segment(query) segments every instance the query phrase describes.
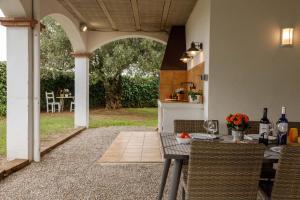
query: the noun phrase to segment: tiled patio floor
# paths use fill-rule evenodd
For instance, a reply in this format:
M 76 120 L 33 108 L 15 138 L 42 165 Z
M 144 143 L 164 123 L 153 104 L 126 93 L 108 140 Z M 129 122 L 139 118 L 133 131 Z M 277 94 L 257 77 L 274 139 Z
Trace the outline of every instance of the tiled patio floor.
M 158 162 L 162 162 L 162 157 L 160 149 L 161 144 L 160 143 L 159 137 L 157 132 L 121 132 L 116 138 L 108 149 L 100 159 L 98 163 L 145 163 Z

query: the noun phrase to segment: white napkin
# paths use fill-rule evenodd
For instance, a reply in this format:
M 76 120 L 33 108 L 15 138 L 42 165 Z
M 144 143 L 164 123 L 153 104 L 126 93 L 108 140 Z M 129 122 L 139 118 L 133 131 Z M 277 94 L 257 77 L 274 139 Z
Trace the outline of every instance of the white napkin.
M 211 134 L 201 133 L 193 133 L 192 136 L 193 139 L 204 140 L 208 140 L 217 138 L 217 136 Z

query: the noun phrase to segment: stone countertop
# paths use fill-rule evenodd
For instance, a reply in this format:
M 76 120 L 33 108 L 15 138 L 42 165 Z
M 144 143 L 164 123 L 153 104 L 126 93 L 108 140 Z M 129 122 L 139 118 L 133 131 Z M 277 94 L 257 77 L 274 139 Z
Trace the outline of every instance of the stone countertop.
M 170 107 L 179 108 L 179 106 L 182 107 L 192 107 L 204 109 L 204 105 L 199 103 L 190 103 L 187 101 L 174 101 L 162 100 L 158 100 L 158 106 L 161 107 Z

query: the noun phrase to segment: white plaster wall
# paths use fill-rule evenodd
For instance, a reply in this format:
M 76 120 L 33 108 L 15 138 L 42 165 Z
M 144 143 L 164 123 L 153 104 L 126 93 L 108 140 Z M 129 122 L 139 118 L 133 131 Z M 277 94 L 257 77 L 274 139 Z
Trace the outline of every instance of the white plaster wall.
M 300 72 L 300 1 L 296 0 L 228 0 L 224 1 L 216 0 L 212 0 L 211 9 L 210 55 L 209 100 L 209 114 L 210 118 L 218 119 L 225 129 L 225 124 L 224 119 L 227 114 L 233 112 L 243 112 L 248 114 L 252 120 L 257 120 L 261 118 L 263 107 L 268 107 L 271 120 L 277 120 L 280 114 L 282 104 L 287 106 L 287 116 L 290 121 L 300 121 L 300 80 L 299 76 Z M 291 25 L 295 27 L 295 46 L 292 48 L 284 48 L 280 47 L 280 27 Z
M 209 54 L 210 32 L 210 4 L 211 0 L 198 0 L 186 24 L 186 45 L 187 49 L 188 49 L 193 41 L 196 42 L 202 42 L 204 47 L 204 50 L 202 56 L 201 54 L 196 56 L 192 61 L 188 63 L 188 69 L 190 69 L 202 62 L 205 61 L 207 66 L 209 66 Z
M 3 12 L 6 17 L 26 17 L 30 16 L 31 12 L 31 8 L 29 5 L 25 5 L 29 3 L 28 0 L 0 0 L 0 8 Z M 31 6 L 31 3 L 30 4 Z
M 202 53 L 197 56 L 191 61 L 188 64 L 188 69 L 192 68 L 200 63 L 205 62 L 205 66 L 204 73 L 209 74 L 209 64 L 210 42 L 210 23 L 211 7 L 210 9 L 211 0 L 198 0 L 198 1 L 193 10 L 186 24 L 186 45 L 188 49 L 192 41 L 198 42 L 202 42 L 204 48 Z M 209 82 L 205 81 L 204 84 L 204 114 L 205 118 L 208 118 L 209 90 Z

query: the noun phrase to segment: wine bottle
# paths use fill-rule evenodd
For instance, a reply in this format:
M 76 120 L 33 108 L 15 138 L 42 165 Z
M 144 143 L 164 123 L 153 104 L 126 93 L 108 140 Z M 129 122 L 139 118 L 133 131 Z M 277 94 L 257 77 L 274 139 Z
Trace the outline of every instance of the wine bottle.
M 268 109 L 266 108 L 264 108 L 263 112 L 263 116 L 260 121 L 259 126 L 259 141 L 260 143 L 264 143 L 266 146 L 268 143 L 268 138 L 270 131 L 270 122 L 267 116 L 267 113 Z
M 277 123 L 277 144 L 280 145 L 285 145 L 287 143 L 288 127 L 288 121 L 286 117 L 286 107 L 282 107 L 282 112 L 281 116 L 277 122 L 276 125 Z

